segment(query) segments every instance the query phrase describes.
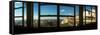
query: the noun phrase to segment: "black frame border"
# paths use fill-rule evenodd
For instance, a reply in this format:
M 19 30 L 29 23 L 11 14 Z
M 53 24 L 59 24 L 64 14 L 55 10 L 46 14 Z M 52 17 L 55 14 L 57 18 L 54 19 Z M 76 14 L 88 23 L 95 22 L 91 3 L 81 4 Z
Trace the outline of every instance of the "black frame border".
M 10 3 L 9 7 L 10 5 L 10 11 L 9 16 L 10 14 L 9 20 L 10 18 L 10 25 L 9 23 L 10 27 L 10 33 L 13 33 L 11 34 L 14 35 L 14 30 L 13 32 L 14 29 L 14 18 L 13 20 L 14 16 L 14 14 L 13 10 L 14 12 L 14 7 L 13 3 L 16 2 L 30 2 L 35 3 L 39 3 L 38 5 L 40 5 L 40 3 L 47 3 L 52 4 L 56 4 L 57 6 L 61 5 L 65 5 L 65 3 L 55 3 L 43 2 L 39 2 L 27 1 L 10 1 L 9 5 Z M 96 22 L 98 26 L 98 9 L 97 11 L 98 7 L 97 5 L 89 5 L 87 6 L 93 6 L 97 7 L 96 8 Z M 68 5 L 77 5 L 80 6 L 78 5 L 86 6 L 87 5 L 77 4 L 69 4 L 68 2 Z M 59 7 L 57 7 L 57 11 L 59 11 Z M 38 26 L 40 27 L 40 22 L 38 23 L 39 25 Z M 40 20 L 40 16 L 38 18 L 39 18 L 39 22 Z M 66 29 L 67 28 L 63 28 L 61 29 Z M 39 10 L 39 16 L 40 14 L 40 12 Z M 40 7 L 38 7 L 39 9 L 40 10 Z M 57 14 L 59 14 L 58 12 Z M 57 16 L 59 17 L 61 16 Z M 56 18 L 58 19 L 60 18 Z M 57 32 L 56 30 L 55 32 Z M 13 5 L 13 6 L 12 7 L 12 5 Z M 75 14 L 75 13 L 74 12 L 74 14 Z M 58 24 L 59 26 L 59 23 Z M 65 31 L 66 30 L 64 30 L 64 31 Z M 33 31 L 33 33 L 34 33 L 34 32 Z M 36 31 L 36 33 L 37 33 L 37 32 Z M 11 32 L 11 31 L 12 31 L 12 32 Z

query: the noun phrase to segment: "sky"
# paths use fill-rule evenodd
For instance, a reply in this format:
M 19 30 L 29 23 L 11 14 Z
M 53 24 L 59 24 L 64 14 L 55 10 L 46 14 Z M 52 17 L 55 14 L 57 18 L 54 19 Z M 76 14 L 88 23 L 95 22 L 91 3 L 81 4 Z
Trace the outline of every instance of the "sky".
M 55 5 L 41 5 L 40 8 L 40 12 L 41 10 L 40 15 L 57 15 L 57 6 Z M 74 16 L 74 7 L 64 6 L 61 5 L 60 8 L 60 15 L 73 15 Z M 34 12 L 34 19 L 38 19 L 38 3 L 34 3 L 34 8 L 33 6 L 34 10 L 33 9 Z M 22 8 L 18 9 L 15 9 L 15 16 L 22 16 Z M 22 2 L 15 2 L 15 8 L 22 7 Z M 76 15 L 80 14 L 79 13 L 79 8 L 80 7 L 76 6 L 76 10 L 75 11 L 76 11 Z M 24 7 L 24 14 L 26 18 L 26 7 Z M 91 8 L 87 6 L 87 9 Z M 24 4 L 24 6 L 25 6 L 25 5 Z

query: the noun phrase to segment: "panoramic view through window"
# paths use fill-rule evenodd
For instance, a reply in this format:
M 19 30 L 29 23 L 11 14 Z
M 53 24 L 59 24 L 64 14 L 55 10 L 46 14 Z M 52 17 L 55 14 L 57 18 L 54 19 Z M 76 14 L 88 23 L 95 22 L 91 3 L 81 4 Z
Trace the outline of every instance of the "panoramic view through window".
M 60 25 L 61 27 L 74 26 L 74 6 L 69 6 L 65 5 L 67 6 L 60 6 Z
M 41 26 L 39 27 L 56 27 L 57 25 L 57 15 L 56 17 L 57 13 L 57 5 L 53 5 L 45 4 L 42 3 L 40 7 L 40 16 L 41 14 L 40 19 L 40 24 Z M 56 16 L 53 16 L 54 15 Z
M 12 7 L 14 11 L 12 11 L 14 14 L 13 13 L 14 17 L 12 21 L 14 21 L 14 29 L 15 33 L 31 33 L 38 32 L 36 33 L 41 32 L 43 32 L 56 31 L 54 30 L 58 31 L 62 31 L 60 30 L 64 31 L 68 31 L 70 28 L 70 31 L 77 30 L 86 30 L 93 29 L 97 29 L 97 6 L 93 5 L 80 5 L 68 4 L 64 4 L 50 3 L 46 3 L 38 2 L 40 3 L 36 2 L 13 2 L 13 7 Z

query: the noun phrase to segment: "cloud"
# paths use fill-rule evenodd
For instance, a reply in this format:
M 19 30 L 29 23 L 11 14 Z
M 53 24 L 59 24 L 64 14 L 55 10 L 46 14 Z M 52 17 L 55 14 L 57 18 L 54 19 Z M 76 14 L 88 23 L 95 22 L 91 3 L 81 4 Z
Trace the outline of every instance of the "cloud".
M 60 11 L 60 12 L 64 12 L 66 10 L 63 9 L 61 10 Z

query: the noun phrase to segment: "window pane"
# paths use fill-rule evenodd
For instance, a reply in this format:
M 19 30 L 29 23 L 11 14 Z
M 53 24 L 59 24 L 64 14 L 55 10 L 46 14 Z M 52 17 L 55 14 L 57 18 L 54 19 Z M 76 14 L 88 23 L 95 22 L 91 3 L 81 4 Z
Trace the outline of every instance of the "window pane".
M 15 26 L 22 26 L 22 18 L 15 18 Z
M 96 22 L 96 8 L 94 7 L 92 7 L 92 15 L 93 19 L 92 17 L 92 22 Z
M 23 7 L 22 6 L 22 2 L 15 2 L 15 8 Z
M 33 23 L 33 27 L 38 27 L 38 3 L 34 3 L 34 8 L 33 6 L 34 10 L 33 12 L 34 14 L 34 18 L 33 16 L 34 20 Z
M 41 5 L 40 7 L 40 11 L 41 11 L 40 15 L 57 15 L 57 6 L 55 5 Z
M 15 2 L 15 16 L 22 16 L 22 2 Z
M 40 19 L 40 23 L 41 27 L 56 27 L 57 25 L 57 17 L 41 17 Z
M 74 7 L 64 6 L 60 6 L 60 15 L 70 15 L 74 16 Z
M 85 10 L 86 14 L 86 24 L 87 24 L 91 23 L 92 15 L 91 17 L 92 13 L 92 9 L 91 6 L 86 6 L 86 12 Z
M 26 27 L 27 26 L 26 21 L 26 3 L 24 3 L 24 26 Z
M 74 26 L 74 17 L 60 17 L 60 27 L 63 27 Z
M 75 16 L 76 20 L 76 24 L 74 25 L 78 26 L 79 22 L 79 6 L 75 6 L 75 11 L 76 15 Z
M 15 9 L 15 16 L 22 16 L 22 8 L 18 9 Z
M 87 24 L 86 23 L 86 7 L 84 5 L 83 14 L 83 25 Z

